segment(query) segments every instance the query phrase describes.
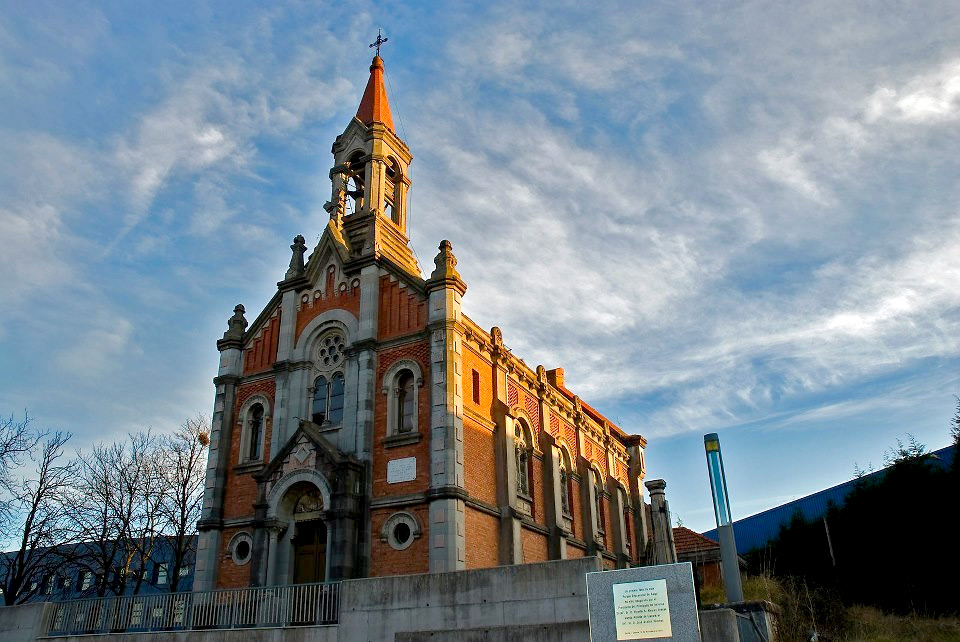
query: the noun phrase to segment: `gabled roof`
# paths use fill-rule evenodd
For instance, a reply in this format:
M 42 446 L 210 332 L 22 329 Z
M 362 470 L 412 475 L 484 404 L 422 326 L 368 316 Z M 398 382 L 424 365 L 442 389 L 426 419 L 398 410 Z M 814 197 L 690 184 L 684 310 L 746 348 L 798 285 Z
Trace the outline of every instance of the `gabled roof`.
M 685 553 L 690 553 L 712 549 L 719 549 L 719 543 L 685 527 L 681 526 L 673 529 L 675 548 L 678 555 Z
M 375 56 L 370 67 L 370 75 L 356 115 L 357 119 L 367 125 L 377 122 L 383 123 L 389 130 L 395 132 L 389 103 L 384 85 L 384 68 L 383 61 L 379 56 Z

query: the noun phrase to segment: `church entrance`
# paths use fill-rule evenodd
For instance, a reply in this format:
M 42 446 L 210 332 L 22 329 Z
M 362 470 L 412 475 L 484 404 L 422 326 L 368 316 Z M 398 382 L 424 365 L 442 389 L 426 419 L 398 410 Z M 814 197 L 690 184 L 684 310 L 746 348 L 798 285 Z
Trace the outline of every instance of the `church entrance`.
M 296 529 L 293 540 L 294 556 L 294 575 L 293 580 L 294 584 L 321 582 L 325 580 L 325 574 L 327 530 L 323 520 L 296 521 Z

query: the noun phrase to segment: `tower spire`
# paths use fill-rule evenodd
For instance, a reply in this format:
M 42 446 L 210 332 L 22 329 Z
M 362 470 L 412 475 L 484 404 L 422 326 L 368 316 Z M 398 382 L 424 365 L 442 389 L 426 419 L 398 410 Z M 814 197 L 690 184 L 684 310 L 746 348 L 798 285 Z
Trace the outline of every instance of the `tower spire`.
M 359 120 L 367 125 L 377 122 L 383 123 L 389 130 L 395 133 L 392 116 L 386 91 L 384 85 L 384 65 L 379 53 L 380 46 L 389 39 L 382 38 L 378 30 L 378 38 L 370 47 L 376 47 L 377 52 L 372 61 L 370 68 L 370 75 L 356 115 Z

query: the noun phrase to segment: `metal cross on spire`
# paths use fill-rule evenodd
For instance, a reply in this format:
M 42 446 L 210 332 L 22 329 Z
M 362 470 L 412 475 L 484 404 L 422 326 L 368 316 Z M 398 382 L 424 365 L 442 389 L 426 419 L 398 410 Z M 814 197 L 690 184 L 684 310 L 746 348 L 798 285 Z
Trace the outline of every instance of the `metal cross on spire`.
M 389 40 L 387 38 L 383 38 L 381 33 L 381 29 L 378 28 L 378 36 L 375 42 L 369 45 L 370 48 L 376 48 L 376 56 L 380 56 L 380 47 Z

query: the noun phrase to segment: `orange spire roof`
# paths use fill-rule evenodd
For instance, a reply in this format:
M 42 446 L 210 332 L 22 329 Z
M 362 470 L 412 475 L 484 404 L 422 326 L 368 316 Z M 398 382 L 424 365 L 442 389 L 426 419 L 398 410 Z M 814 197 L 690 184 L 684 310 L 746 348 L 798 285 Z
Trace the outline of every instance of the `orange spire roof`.
M 384 66 L 382 60 L 378 54 L 373 59 L 370 69 L 370 76 L 357 112 L 356 117 L 365 124 L 369 125 L 375 122 L 382 122 L 390 131 L 395 131 L 386 91 L 384 85 Z

